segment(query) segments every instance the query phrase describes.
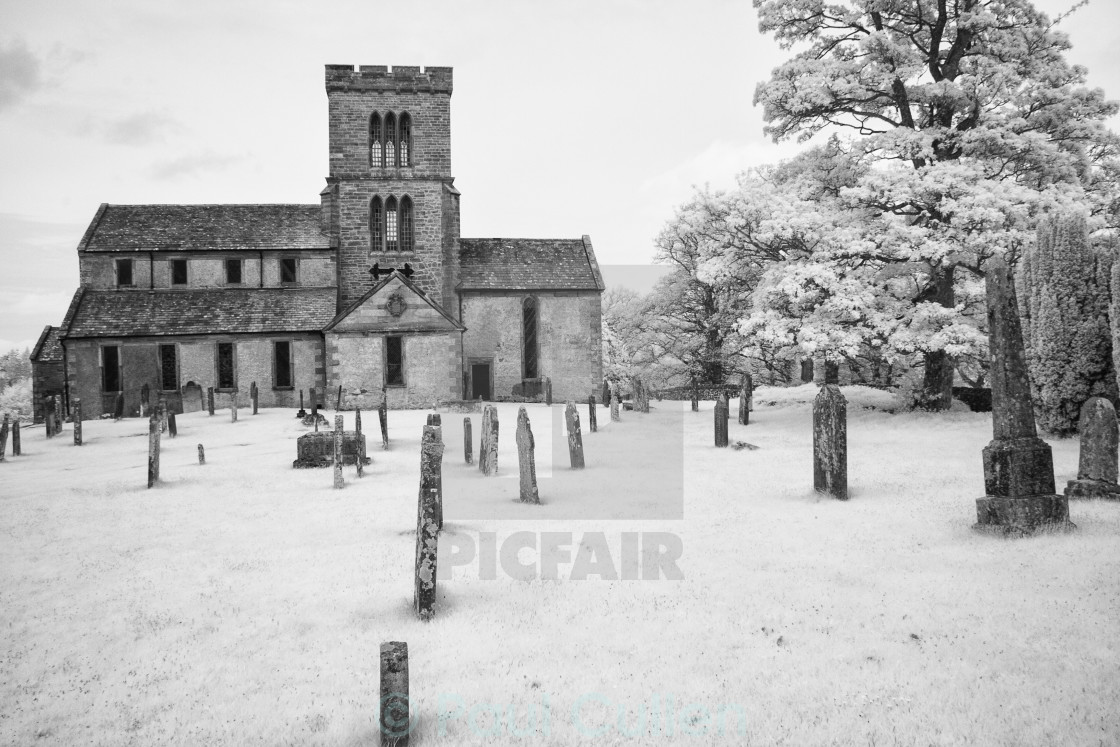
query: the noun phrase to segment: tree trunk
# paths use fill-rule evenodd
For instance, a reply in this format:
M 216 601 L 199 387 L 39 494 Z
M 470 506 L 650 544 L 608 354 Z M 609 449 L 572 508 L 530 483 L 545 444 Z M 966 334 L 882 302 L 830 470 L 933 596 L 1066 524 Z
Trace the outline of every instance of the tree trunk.
M 925 370 L 922 388 L 918 394 L 915 403 L 918 408 L 933 411 L 942 411 L 950 409 L 952 398 L 952 388 L 955 367 L 952 357 L 942 350 L 925 352 L 924 356 Z M 933 301 L 951 309 L 955 304 L 954 283 L 954 268 L 950 266 L 936 270 L 930 286 L 919 298 L 920 301 Z

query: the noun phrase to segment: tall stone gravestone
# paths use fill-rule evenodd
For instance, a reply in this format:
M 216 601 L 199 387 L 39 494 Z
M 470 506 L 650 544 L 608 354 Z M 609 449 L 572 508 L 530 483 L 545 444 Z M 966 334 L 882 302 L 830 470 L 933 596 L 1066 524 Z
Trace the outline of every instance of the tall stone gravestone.
M 11 434 L 12 436 L 12 455 L 17 456 L 21 455 L 21 425 L 20 420 L 18 417 L 14 420 Z
M 73 430 L 73 443 L 78 446 L 81 446 L 83 442 L 82 425 L 82 406 L 80 398 L 75 397 L 72 402 L 73 418 L 74 425 Z
M 568 401 L 565 410 L 565 417 L 570 459 L 571 469 L 583 469 L 585 465 L 582 437 L 578 412 L 574 402 Z
M 378 409 L 379 423 L 383 441 L 383 450 L 389 450 L 389 441 L 387 425 L 387 398 L 383 398 Z
M 535 467 L 535 443 L 526 409 L 520 406 L 517 419 L 516 438 L 519 459 L 520 497 L 521 502 L 526 503 L 539 504 L 540 500 L 536 478 Z
M 380 644 L 380 686 L 379 719 L 380 744 L 384 747 L 408 747 L 410 734 L 413 725 L 410 719 L 408 647 L 406 642 L 392 641 Z
M 729 412 L 729 405 L 725 393 L 721 392 L 718 397 L 713 411 L 714 425 L 714 443 L 716 447 L 727 447 L 729 442 L 728 430 Z
M 469 417 L 464 417 L 463 427 L 464 437 L 464 456 L 466 464 L 473 464 L 473 459 L 472 452 L 473 446 L 472 425 Z
M 438 540 L 438 529 L 436 507 L 436 496 L 437 488 L 434 482 L 434 474 L 439 468 L 434 456 L 437 452 L 442 455 L 442 440 L 435 426 L 425 426 L 422 439 L 421 460 L 421 476 L 418 502 L 414 586 L 414 605 L 416 613 L 421 620 L 428 620 L 433 616 L 436 593 L 436 583 Z
M 814 490 L 840 500 L 848 500 L 846 418 L 846 401 L 837 384 L 824 384 L 815 399 L 813 409 Z
M 589 395 L 588 401 L 589 411 L 589 430 L 593 433 L 597 432 L 597 422 L 596 403 L 594 395 Z
M 496 474 L 498 467 L 498 435 L 499 431 L 497 409 L 492 405 L 486 405 L 483 410 L 482 423 L 482 431 L 480 439 L 479 462 L 479 469 L 485 475 L 490 476 Z
M 612 422 L 620 422 L 620 399 L 617 391 L 615 391 L 612 396 L 610 408 L 610 417 Z
M 442 458 L 444 451 L 441 426 L 437 424 L 430 424 L 425 426 L 422 434 L 421 455 L 421 477 L 420 500 L 430 499 L 434 505 L 433 515 L 437 530 L 442 530 L 443 522 L 442 499 Z
M 4 461 L 9 431 L 9 415 L 4 413 L 2 425 L 0 425 L 0 462 Z
M 977 530 L 1005 535 L 1027 535 L 1046 529 L 1072 529 L 1068 514 L 1068 499 L 1056 494 L 1051 448 L 1037 434 L 1016 297 L 1010 270 L 1002 258 L 996 257 L 986 264 L 986 283 L 993 412 L 993 440 L 982 450 L 986 496 L 977 500 Z
M 1118 483 L 1118 427 L 1115 409 L 1109 400 L 1102 397 L 1091 397 L 1082 405 L 1079 422 L 1080 444 L 1079 466 L 1077 478 L 1068 482 L 1064 492 L 1067 499 L 1086 498 L 1097 498 L 1120 500 L 1120 487 Z
M 749 420 L 750 412 L 753 407 L 753 380 L 750 373 L 743 373 L 742 378 L 739 402 L 738 423 L 742 425 L 749 425 Z

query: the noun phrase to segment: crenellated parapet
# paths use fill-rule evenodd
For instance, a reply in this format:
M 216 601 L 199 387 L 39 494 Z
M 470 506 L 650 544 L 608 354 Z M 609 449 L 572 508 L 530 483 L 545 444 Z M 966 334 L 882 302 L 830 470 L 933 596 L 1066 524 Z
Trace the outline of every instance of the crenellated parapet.
M 402 93 L 411 92 L 441 93 L 452 94 L 452 67 L 393 66 L 379 65 L 326 65 L 325 75 L 327 92 L 347 91 L 390 92 Z

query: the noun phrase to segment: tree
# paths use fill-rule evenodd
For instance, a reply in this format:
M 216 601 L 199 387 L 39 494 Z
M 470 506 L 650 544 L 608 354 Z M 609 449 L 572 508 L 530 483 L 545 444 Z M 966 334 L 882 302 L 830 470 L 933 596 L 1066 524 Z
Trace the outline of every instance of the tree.
M 1116 399 L 1116 381 L 1112 363 L 1111 336 L 1109 326 L 1110 277 L 1114 257 L 1092 250 L 1085 215 L 1073 214 L 1045 220 L 1039 225 L 1037 241 L 1024 255 L 1018 269 L 1019 303 L 1036 416 L 1041 429 L 1057 435 L 1076 434 L 1081 406 L 1090 396 L 1103 395 Z
M 936 410 L 950 406 L 954 349 L 968 325 L 957 302 L 958 269 L 981 277 L 983 262 L 994 253 L 1005 253 L 1013 263 L 1030 242 L 1038 215 L 1088 202 L 1103 216 L 1115 202 L 1114 191 L 1100 175 L 1115 166 L 1116 140 L 1103 124 L 1118 109 L 1099 91 L 1085 88 L 1085 68 L 1069 65 L 1063 56 L 1070 43 L 1028 0 L 857 0 L 829 3 L 818 0 L 754 0 L 763 33 L 772 33 L 784 49 L 808 43 L 756 88 L 755 101 L 763 105 L 767 133 L 777 141 L 796 136 L 804 140 L 823 130 L 848 131 L 860 173 L 856 185 L 839 189 L 839 203 L 860 214 L 864 229 L 849 247 L 827 239 L 794 262 L 841 266 L 831 274 L 848 278 L 856 270 L 885 293 L 898 293 L 909 283 L 890 337 L 896 349 L 904 350 L 907 338 L 925 363 L 919 405 Z

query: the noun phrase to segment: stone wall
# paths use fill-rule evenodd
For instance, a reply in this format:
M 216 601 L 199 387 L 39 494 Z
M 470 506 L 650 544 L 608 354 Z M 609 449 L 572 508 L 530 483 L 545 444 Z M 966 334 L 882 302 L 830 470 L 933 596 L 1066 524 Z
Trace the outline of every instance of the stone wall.
M 402 335 L 405 386 L 392 386 L 385 389 L 389 407 L 393 409 L 430 407 L 434 403 L 460 398 L 460 332 L 446 333 L 418 333 Z M 358 332 L 329 332 L 326 336 L 327 351 L 331 362 L 328 380 L 329 405 L 333 406 L 339 385 L 343 386 L 343 409 L 375 409 L 380 403 L 385 382 L 384 335 Z
M 539 305 L 538 339 L 539 343 L 539 375 L 552 378 L 554 400 L 572 399 L 583 402 L 589 394 L 600 392 L 602 379 L 601 344 L 601 298 L 598 292 L 536 292 L 532 293 L 463 293 L 463 323 L 467 328 L 464 338 L 464 363 L 469 373 L 471 363 L 491 361 L 494 395 L 498 399 L 511 396 L 515 385 L 522 382 L 522 302 L 529 295 L 537 297 Z

